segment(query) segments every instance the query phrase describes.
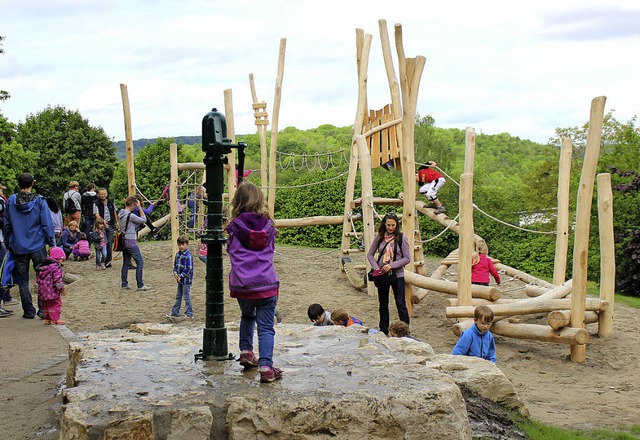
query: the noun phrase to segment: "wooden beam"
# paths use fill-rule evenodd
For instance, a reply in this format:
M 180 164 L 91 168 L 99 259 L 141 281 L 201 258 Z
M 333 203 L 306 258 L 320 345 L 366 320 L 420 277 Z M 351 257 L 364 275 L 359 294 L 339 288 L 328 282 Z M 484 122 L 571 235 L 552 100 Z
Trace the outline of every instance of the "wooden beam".
M 557 285 L 565 282 L 568 249 L 569 227 L 569 207 L 570 185 L 570 177 L 572 150 L 572 143 L 570 138 L 562 138 L 559 166 L 557 205 L 557 212 L 556 245 L 554 263 L 554 269 L 553 284 Z
M 275 89 L 274 98 L 274 104 L 272 114 L 271 141 L 269 151 L 269 180 L 268 203 L 268 210 L 271 218 L 274 218 L 275 201 L 276 191 L 276 154 L 278 135 L 279 114 L 281 102 L 283 77 L 284 73 L 284 67 L 286 47 L 286 38 L 281 38 L 280 43 L 278 65 Z
M 268 125 L 268 116 L 266 112 L 255 113 L 257 130 L 259 135 L 261 156 L 260 168 L 261 174 L 261 187 L 266 199 L 268 197 L 268 175 L 267 171 L 268 159 L 268 155 L 266 143 L 266 125 Z M 266 109 L 266 102 L 258 102 L 253 73 L 252 72 L 249 76 L 251 90 L 254 109 Z M 264 117 L 264 120 L 258 120 L 257 117 Z
M 235 126 L 233 108 L 233 104 L 232 89 L 225 89 L 224 92 L 225 114 L 227 129 L 227 138 L 230 139 L 231 143 L 235 145 Z M 236 170 L 236 150 L 231 148 L 231 152 L 227 156 L 228 164 L 229 166 L 226 172 L 228 193 L 229 193 L 229 200 L 232 201 L 237 187 Z
M 495 265 L 495 268 L 499 271 L 503 271 L 507 275 L 513 277 L 522 281 L 529 284 L 533 284 L 538 285 L 544 287 L 551 288 L 555 287 L 553 284 L 538 278 L 516 269 L 500 263 Z
M 585 328 L 573 328 L 569 327 L 559 330 L 555 330 L 550 327 L 545 325 L 529 324 L 514 324 L 502 319 L 502 321 L 494 322 L 490 330 L 493 334 L 498 335 L 522 339 L 538 340 L 540 341 L 576 345 L 583 345 L 587 343 L 589 339 L 589 334 Z
M 136 193 L 134 158 L 134 154 L 132 134 L 131 114 L 127 86 L 124 84 L 120 84 L 121 94 L 123 106 L 125 134 L 127 172 L 128 184 L 128 196 L 134 196 Z
M 340 224 L 344 221 L 342 216 L 311 216 L 313 217 L 308 217 L 292 219 L 274 219 L 274 225 L 278 228 L 297 227 L 314 226 L 329 225 Z
M 457 283 L 440 280 L 435 279 L 414 273 L 405 271 L 405 283 L 411 285 L 449 294 L 456 295 L 458 290 Z M 481 285 L 477 285 L 473 284 L 471 288 L 472 297 L 488 299 L 494 301 L 500 298 L 500 292 L 497 288 Z
M 598 335 L 602 337 L 608 337 L 614 334 L 613 321 L 613 314 L 615 294 L 615 250 L 612 207 L 613 199 L 611 183 L 611 175 L 608 173 L 602 173 L 597 176 L 598 190 L 598 212 L 599 224 L 601 275 L 600 276 L 600 299 L 610 303 L 611 307 L 599 314 L 599 318 Z
M 371 158 L 364 135 L 358 135 L 356 139 L 360 161 L 361 182 L 363 206 L 362 210 L 363 218 L 363 227 L 365 248 L 373 243 L 375 234 L 375 229 L 373 212 L 373 208 L 370 204 L 373 198 L 372 180 L 371 171 Z M 376 288 L 374 283 L 368 281 L 367 286 L 367 291 L 369 296 L 376 296 Z M 367 258 L 366 262 L 367 268 L 367 272 L 372 268 Z
M 570 310 L 556 310 L 550 312 L 547 317 L 547 322 L 549 326 L 555 330 L 565 327 L 570 326 Z M 604 312 L 604 311 L 597 312 L 593 311 L 585 311 L 585 324 L 589 324 L 598 322 L 598 316 Z
M 536 300 L 526 300 L 503 304 L 491 304 L 487 306 L 494 312 L 494 316 L 510 316 L 550 312 L 554 310 L 570 310 L 572 299 L 560 299 L 540 301 Z M 446 316 L 450 318 L 474 317 L 475 306 L 462 305 L 454 307 L 447 307 L 445 311 Z M 610 306 L 608 302 L 593 298 L 586 299 L 586 309 L 594 311 L 599 310 L 605 310 Z
M 469 173 L 463 173 L 460 179 L 460 194 L 459 201 L 460 223 L 459 246 L 459 259 L 464 264 L 458 264 L 458 303 L 465 306 L 471 306 L 471 300 L 472 296 L 471 289 L 471 269 L 472 253 L 474 248 L 473 205 L 472 201 L 473 181 L 473 174 Z

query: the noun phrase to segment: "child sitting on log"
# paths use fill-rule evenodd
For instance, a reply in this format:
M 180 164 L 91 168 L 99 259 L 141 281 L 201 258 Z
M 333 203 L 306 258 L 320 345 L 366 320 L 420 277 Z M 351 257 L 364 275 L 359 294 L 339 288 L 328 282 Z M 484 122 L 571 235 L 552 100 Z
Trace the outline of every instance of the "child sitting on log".
M 314 326 L 326 326 L 334 324 L 331 318 L 331 312 L 323 308 L 320 304 L 315 303 L 308 306 L 308 317 L 312 322 Z
M 494 317 L 494 313 L 490 307 L 483 305 L 475 308 L 474 313 L 474 325 L 470 328 L 464 331 L 452 351 L 452 355 L 458 355 L 475 356 L 496 363 L 495 344 L 493 336 L 489 331 Z
M 347 327 L 354 325 L 363 325 L 363 322 L 357 318 L 349 315 L 344 309 L 339 308 L 335 310 L 331 313 L 331 320 L 334 325 L 341 325 Z

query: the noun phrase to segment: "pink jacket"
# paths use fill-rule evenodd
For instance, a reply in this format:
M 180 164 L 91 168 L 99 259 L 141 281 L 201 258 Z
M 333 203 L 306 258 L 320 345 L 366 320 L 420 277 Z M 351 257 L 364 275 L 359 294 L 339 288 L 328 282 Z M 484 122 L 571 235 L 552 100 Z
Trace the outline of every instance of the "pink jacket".
M 60 297 L 60 292 L 64 290 L 63 275 L 60 264 L 54 260 L 47 258 L 44 262 L 39 265 L 36 272 L 36 280 L 38 287 L 38 291 L 39 297 L 43 300 L 52 300 Z
M 89 243 L 87 240 L 79 240 L 72 248 L 74 257 L 75 256 L 80 256 L 84 257 L 89 256 L 91 255 L 91 251 Z
M 495 280 L 498 285 L 500 284 L 500 277 L 492 262 L 492 260 L 482 253 L 478 253 L 479 257 L 479 262 L 472 266 L 472 283 L 476 282 L 481 283 L 490 283 L 489 274 L 491 274 Z

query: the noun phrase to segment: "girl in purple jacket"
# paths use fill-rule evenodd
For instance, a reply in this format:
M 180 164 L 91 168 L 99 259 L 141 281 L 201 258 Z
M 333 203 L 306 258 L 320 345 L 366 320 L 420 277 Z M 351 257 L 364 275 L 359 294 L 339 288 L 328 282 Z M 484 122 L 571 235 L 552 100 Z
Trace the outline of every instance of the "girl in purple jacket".
M 241 310 L 241 319 L 239 333 L 240 363 L 244 368 L 259 367 L 260 381 L 266 383 L 272 382 L 282 377 L 282 371 L 274 367 L 272 361 L 275 335 L 274 318 L 279 289 L 279 281 L 273 262 L 275 248 L 274 243 L 277 231 L 264 208 L 265 203 L 262 191 L 252 183 L 244 181 L 238 188 L 232 201 L 231 220 L 225 229 L 228 233 L 227 248 L 231 263 L 229 279 L 230 295 L 237 300 Z M 253 353 L 253 334 L 257 323 L 259 350 L 259 359 Z
M 52 247 L 48 258 L 43 261 L 36 269 L 36 280 L 38 287 L 38 292 L 42 305 L 44 316 L 45 325 L 63 325 L 66 323 L 60 320 L 62 302 L 61 295 L 66 295 L 65 286 L 63 282 L 63 275 L 61 267 L 62 262 L 66 257 L 64 250 L 59 247 Z

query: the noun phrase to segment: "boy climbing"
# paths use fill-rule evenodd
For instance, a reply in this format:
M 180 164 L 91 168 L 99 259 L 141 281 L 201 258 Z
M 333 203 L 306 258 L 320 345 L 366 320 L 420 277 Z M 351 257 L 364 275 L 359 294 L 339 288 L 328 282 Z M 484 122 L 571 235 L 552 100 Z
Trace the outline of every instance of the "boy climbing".
M 416 177 L 419 187 L 419 193 L 425 195 L 430 203 L 427 206 L 427 208 L 435 208 L 436 214 L 442 214 L 446 212 L 445 208 L 439 200 L 437 195 L 439 191 L 445 183 L 445 179 L 439 172 L 434 169 L 437 164 L 433 161 L 428 161 L 426 165 L 421 165 L 418 170 Z

